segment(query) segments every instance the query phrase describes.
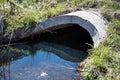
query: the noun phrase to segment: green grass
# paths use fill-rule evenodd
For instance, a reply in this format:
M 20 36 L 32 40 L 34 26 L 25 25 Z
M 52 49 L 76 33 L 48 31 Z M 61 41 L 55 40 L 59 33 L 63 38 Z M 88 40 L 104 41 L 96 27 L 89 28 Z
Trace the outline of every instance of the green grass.
M 33 26 L 35 26 L 30 24 L 35 24 L 44 20 L 48 18 L 56 16 L 62 14 L 66 13 L 67 11 L 69 12 L 82 9 L 83 7 L 88 8 L 96 8 L 100 9 L 103 13 L 106 13 L 117 10 L 120 6 L 118 3 L 113 0 L 72 0 L 66 1 L 68 0 L 63 1 L 55 0 L 49 1 L 49 0 L 44 2 L 42 1 L 38 3 L 35 2 L 35 0 L 29 0 L 31 1 L 27 0 L 23 1 L 23 3 L 19 4 L 17 0 L 13 0 L 13 1 L 16 5 L 15 15 L 10 15 L 10 7 L 9 3 L 6 2 L 6 0 L 5 1 L 5 19 L 7 24 L 8 22 L 7 29 L 8 27 L 7 31 L 12 31 L 10 30 L 15 29 L 23 27 Z M 0 5 L 1 3 L 0 7 L 0 13 L 3 14 L 4 14 L 3 11 L 4 9 L 3 6 L 2 2 L 3 3 L 1 0 Z
M 83 68 L 82 69 L 83 72 L 81 73 L 83 80 L 101 80 L 99 79 L 106 80 L 119 80 L 120 78 L 120 34 L 119 36 L 120 32 L 120 21 L 118 20 L 112 20 L 110 25 L 108 33 L 109 35 L 105 41 L 96 48 L 92 50 L 90 54 L 90 58 L 89 60 L 91 61 L 87 61 L 89 62 L 84 65 L 86 66 L 82 65 Z
M 7 31 L 11 31 L 12 29 L 23 28 L 21 27 L 25 28 L 23 27 L 34 26 L 31 24 L 35 24 L 44 20 L 51 17 L 56 16 L 67 10 L 68 4 L 67 6 L 65 2 L 56 2 L 56 0 L 51 1 L 53 2 L 49 1 L 44 3 L 45 2 L 38 3 L 36 4 L 33 0 L 32 2 L 25 0 L 27 1 L 25 1 L 21 4 L 17 3 L 17 1 L 14 1 L 14 3 L 18 6 L 16 10 L 15 11 L 15 15 L 10 15 L 10 5 L 7 3 L 4 4 L 8 6 L 5 6 L 5 13 L 6 11 L 5 15 L 6 13 L 5 17 L 5 21 L 7 24 Z M 2 12 L 3 8 L 2 4 L 1 3 L 0 12 L 2 14 L 4 13 Z

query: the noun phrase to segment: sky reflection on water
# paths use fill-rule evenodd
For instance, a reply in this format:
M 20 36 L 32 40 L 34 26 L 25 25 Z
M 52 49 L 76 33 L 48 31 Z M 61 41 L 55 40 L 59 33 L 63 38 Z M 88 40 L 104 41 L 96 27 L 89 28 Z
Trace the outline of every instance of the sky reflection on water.
M 37 44 L 37 46 L 39 46 L 39 48 L 35 51 L 34 55 L 32 55 L 26 56 L 20 59 L 15 60 L 6 65 L 2 67 L 0 67 L 0 80 L 79 80 L 79 75 L 77 71 L 76 72 L 77 65 L 75 61 L 79 61 L 79 58 L 82 62 L 82 59 L 80 59 L 82 53 L 81 51 L 73 50 L 71 48 L 65 47 L 58 45 L 47 46 L 50 44 Z M 36 44 L 30 48 L 31 49 L 32 49 L 36 48 Z M 72 56 L 73 51 L 75 54 Z M 26 50 L 26 48 L 23 49 Z M 29 49 L 30 53 L 32 50 L 30 51 Z M 80 55 L 78 55 L 79 52 Z M 75 56 L 76 53 L 77 55 Z M 20 49 L 22 49 L 21 47 Z M 63 48 L 63 52 L 62 50 Z M 60 52 L 60 56 L 59 54 Z M 69 59 L 70 57 L 70 61 Z M 41 48 L 40 46 L 41 45 Z M 55 53 L 56 52 L 58 53 Z

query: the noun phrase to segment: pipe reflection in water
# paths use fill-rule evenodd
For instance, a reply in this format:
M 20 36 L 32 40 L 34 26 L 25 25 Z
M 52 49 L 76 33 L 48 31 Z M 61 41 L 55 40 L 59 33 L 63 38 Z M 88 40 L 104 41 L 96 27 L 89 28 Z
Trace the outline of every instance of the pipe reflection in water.
M 8 61 L 3 62 L 4 66 L 3 64 L 0 68 L 0 80 L 34 80 L 79 80 L 79 75 L 76 70 L 77 66 L 77 64 L 76 63 L 81 61 L 85 59 L 87 55 L 87 54 L 81 51 L 73 49 L 68 47 L 55 44 L 51 43 L 42 42 L 32 45 L 33 44 L 25 45 L 18 45 L 14 46 L 15 50 L 20 51 L 18 50 L 23 51 L 20 53 L 22 54 L 22 52 L 27 52 L 28 56 L 23 57 L 22 55 L 17 56 L 12 56 L 12 61 L 8 63 L 5 63 Z M 10 54 L 17 54 L 17 52 L 13 53 Z

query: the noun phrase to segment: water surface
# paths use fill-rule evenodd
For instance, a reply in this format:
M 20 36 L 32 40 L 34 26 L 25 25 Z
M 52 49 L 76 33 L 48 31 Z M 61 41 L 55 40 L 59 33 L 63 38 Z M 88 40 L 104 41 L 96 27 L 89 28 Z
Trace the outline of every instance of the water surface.
M 3 61 L 4 64 L 0 67 L 0 80 L 79 80 L 80 78 L 78 72 L 76 71 L 77 65 L 76 63 L 82 61 L 86 56 L 86 54 L 81 51 L 64 46 L 43 42 L 44 43 L 39 43 L 32 45 L 19 45 L 15 46 L 9 54 L 13 54 L 13 52 L 15 52 L 14 54 L 17 54 L 17 52 L 25 54 L 24 56 L 20 56 L 16 58 L 13 56 L 10 60 L 12 61 L 6 62 L 8 61 Z

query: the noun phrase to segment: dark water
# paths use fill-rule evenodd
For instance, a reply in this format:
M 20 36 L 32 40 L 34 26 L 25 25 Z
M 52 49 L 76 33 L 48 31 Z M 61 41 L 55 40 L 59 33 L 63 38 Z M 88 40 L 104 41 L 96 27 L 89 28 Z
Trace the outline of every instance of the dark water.
M 29 41 L 38 42 L 36 41 L 40 42 L 44 41 L 46 42 L 53 43 L 66 46 L 76 49 L 86 51 L 89 49 L 91 49 L 93 44 L 93 41 L 88 31 L 80 26 L 76 24 L 72 24 L 68 25 L 60 25 L 56 27 L 67 26 L 68 26 L 68 27 L 52 30 L 51 29 L 45 30 L 46 32 L 39 34 L 41 33 L 39 33 L 35 35 L 33 35 L 27 38 L 20 40 L 18 40 L 18 42 L 25 41 Z
M 12 55 L 10 59 L 10 60 L 7 61 L 7 59 L 3 60 L 2 64 L 1 62 L 0 73 L 0 80 L 80 80 L 80 78 L 78 72 L 76 71 L 77 65 L 76 63 L 81 61 L 85 59 L 87 55 L 87 54 L 79 50 L 73 49 L 69 47 L 64 46 L 56 44 L 47 43 L 45 42 L 41 42 L 43 43 L 39 43 L 32 45 L 33 44 L 29 45 L 26 44 L 22 45 L 18 45 L 13 47 L 8 50 L 10 56 L 11 55 Z M 22 55 L 16 56 L 13 54 L 24 54 Z

